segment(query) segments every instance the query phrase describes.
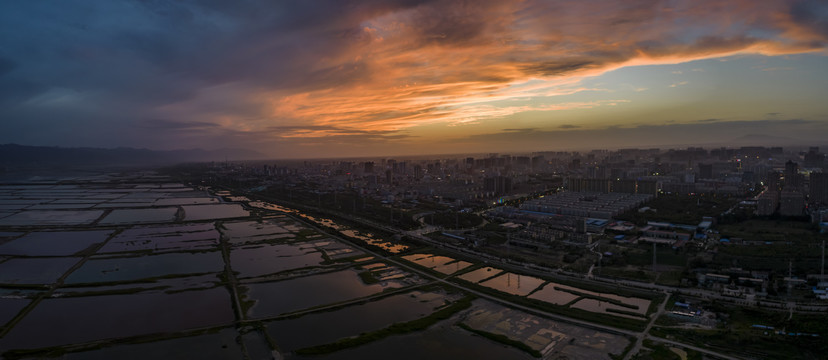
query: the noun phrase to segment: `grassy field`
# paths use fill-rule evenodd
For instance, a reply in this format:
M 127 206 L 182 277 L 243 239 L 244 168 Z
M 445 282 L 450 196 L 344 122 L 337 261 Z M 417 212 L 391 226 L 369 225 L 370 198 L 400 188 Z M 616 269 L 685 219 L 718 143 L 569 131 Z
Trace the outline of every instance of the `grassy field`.
M 441 226 L 447 229 L 459 228 L 469 228 L 480 225 L 484 219 L 480 216 L 473 213 L 460 213 L 456 211 L 441 211 L 424 217 L 424 220 L 427 224 L 432 225 Z
M 679 354 L 666 345 L 657 343 L 650 340 L 644 340 L 643 346 L 651 351 L 641 352 L 632 358 L 636 360 L 681 360 L 682 358 Z M 686 354 L 686 360 L 702 360 L 703 358 L 702 353 L 688 349 L 678 349 Z
M 634 210 L 617 217 L 617 219 L 634 222 L 639 225 L 645 225 L 647 221 L 671 222 L 672 223 L 695 225 L 702 221 L 702 217 L 709 216 L 716 217 L 738 202 L 741 198 L 724 196 L 698 195 L 683 195 L 670 194 L 666 195 L 660 195 L 645 205 L 655 210 L 642 213 Z
M 811 242 L 820 240 L 824 237 L 819 235 L 817 225 L 806 222 L 783 220 L 766 220 L 754 219 L 734 224 L 725 224 L 717 226 L 722 236 L 722 237 L 741 238 L 747 240 L 767 241 L 798 242 Z
M 828 343 L 823 340 L 828 334 L 828 314 L 795 314 L 789 320 L 789 313 L 740 307 L 728 307 L 717 304 L 710 304 L 710 309 L 726 315 L 718 328 L 713 330 L 696 330 L 655 327 L 650 333 L 655 336 L 669 338 L 726 353 L 734 353 L 747 357 L 774 359 L 822 359 L 828 350 Z M 753 328 L 752 325 L 772 326 L 777 330 L 800 333 L 819 334 L 820 337 L 779 335 L 772 332 Z

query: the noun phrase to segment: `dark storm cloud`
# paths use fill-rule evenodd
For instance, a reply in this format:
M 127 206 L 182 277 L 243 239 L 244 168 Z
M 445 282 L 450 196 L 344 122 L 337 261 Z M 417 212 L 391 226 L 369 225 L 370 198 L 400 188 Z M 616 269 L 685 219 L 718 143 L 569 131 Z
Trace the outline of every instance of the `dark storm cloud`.
M 80 4 L 64 4 L 57 2 L 28 2 L 5 6 L 6 16 L 38 20 L 15 21 L 3 31 L 5 45 L 14 52 L 14 59 L 2 58 L 0 71 L 16 63 L 26 64 L 33 69 L 49 66 L 53 68 L 52 74 L 61 74 L 54 82 L 72 85 L 80 89 L 104 89 L 120 92 L 127 91 L 149 73 L 159 78 L 151 79 L 160 86 L 153 91 L 180 97 L 180 90 L 196 91 L 201 86 L 228 82 L 253 80 L 275 86 L 319 86 L 320 81 L 343 81 L 337 76 L 348 78 L 353 71 L 337 74 L 331 68 L 309 69 L 308 57 L 322 57 L 339 52 L 361 39 L 347 35 L 355 32 L 363 18 L 394 9 L 407 3 L 381 2 L 382 6 L 372 7 L 372 3 L 362 3 L 357 6 L 340 1 L 314 2 L 289 2 L 251 1 L 229 4 L 222 2 L 117 1 L 99 1 Z M 54 23 L 47 26 L 41 23 L 46 21 Z M 157 95 L 154 103 L 164 96 Z
M 809 29 L 815 33 L 828 37 L 828 4 L 824 1 L 810 0 L 808 1 L 799 1 L 794 3 L 791 7 L 790 13 L 793 21 Z
M 71 3 L 43 2 L 0 3 L 0 102 L 7 105 L 5 114 L 25 114 L 29 122 L 48 123 L 78 116 L 92 116 L 102 123 L 122 123 L 125 130 L 140 113 L 152 118 L 153 110 L 193 98 L 204 89 L 230 83 L 245 83 L 249 88 L 315 89 L 337 83 L 348 83 L 366 75 L 364 66 L 357 61 L 344 70 L 337 63 L 329 67 L 308 67 L 309 58 L 317 59 L 341 52 L 359 41 L 359 23 L 366 18 L 419 3 L 414 1 L 352 3 L 342 1 L 296 2 L 247 1 L 230 3 L 222 1 L 100 1 Z M 177 129 L 193 127 L 185 122 L 137 122 L 138 126 Z M 61 101 L 62 109 L 40 105 L 33 109 L 33 99 Z M 48 94 L 76 92 L 76 97 L 60 96 L 50 99 Z M 228 103 L 228 110 L 235 113 L 235 109 Z M 213 102 L 213 106 L 222 106 L 221 102 Z M 80 111 L 69 117 L 71 111 Z

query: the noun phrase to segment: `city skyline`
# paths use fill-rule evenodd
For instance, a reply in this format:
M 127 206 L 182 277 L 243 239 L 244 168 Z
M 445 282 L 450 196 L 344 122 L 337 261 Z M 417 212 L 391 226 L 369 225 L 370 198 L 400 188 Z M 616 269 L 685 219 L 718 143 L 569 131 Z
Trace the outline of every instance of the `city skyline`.
M 271 157 L 290 158 L 485 152 L 525 152 L 546 150 L 749 143 L 762 145 L 819 144 L 828 129 L 828 107 L 823 98 L 828 88 L 828 6 L 817 1 L 717 2 L 565 2 L 503 1 L 473 3 L 413 1 L 349 3 L 334 1 L 323 4 L 250 2 L 243 4 L 116 1 L 79 4 L 48 2 L 0 5 L 0 102 L 2 113 L 0 143 L 47 146 L 137 147 L 163 150 L 189 148 L 249 148 Z

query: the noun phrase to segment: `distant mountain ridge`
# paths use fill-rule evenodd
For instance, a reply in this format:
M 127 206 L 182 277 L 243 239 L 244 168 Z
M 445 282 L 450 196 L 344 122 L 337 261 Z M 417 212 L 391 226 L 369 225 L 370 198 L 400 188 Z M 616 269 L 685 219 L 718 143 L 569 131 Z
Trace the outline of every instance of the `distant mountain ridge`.
M 214 150 L 192 149 L 163 151 L 122 147 L 112 149 L 83 147 L 77 148 L 34 146 L 11 144 L 1 144 L 0 149 L 0 166 L 20 167 L 25 166 L 79 165 L 84 166 L 107 166 L 111 165 L 130 166 L 166 165 L 185 162 L 195 162 L 237 160 L 253 160 L 266 158 L 265 154 L 245 149 L 222 149 Z
M 779 145 L 800 144 L 802 141 L 786 137 L 760 134 L 747 134 L 732 140 L 731 142 L 739 144 L 754 144 L 752 145 L 760 144 L 766 146 L 775 145 Z

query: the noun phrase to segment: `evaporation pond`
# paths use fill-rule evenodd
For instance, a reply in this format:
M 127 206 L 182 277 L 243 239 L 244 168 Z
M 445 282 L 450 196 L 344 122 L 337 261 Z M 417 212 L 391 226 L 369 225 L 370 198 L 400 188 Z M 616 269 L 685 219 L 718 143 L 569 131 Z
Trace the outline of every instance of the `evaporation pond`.
M 609 299 L 613 299 L 631 306 L 629 307 L 620 307 L 627 311 L 636 312 L 642 315 L 646 314 L 651 302 L 650 300 L 637 298 L 625 297 L 609 293 L 600 293 L 592 291 L 583 290 L 578 288 L 562 285 L 555 285 L 560 290 L 578 293 L 587 294 L 602 299 L 607 300 L 600 303 L 608 303 Z M 591 302 L 584 302 L 580 305 L 585 309 L 592 308 L 594 304 Z M 603 312 L 603 309 L 598 309 L 597 312 Z
M 0 204 L 0 210 L 20 210 L 33 205 L 30 204 L 14 204 L 2 203 L 4 204 Z
M 490 278 L 502 272 L 503 270 L 491 267 L 484 267 L 458 276 L 458 278 L 474 283 L 478 282 L 485 279 Z
M 82 197 L 84 198 L 74 199 L 64 199 L 56 200 L 50 203 L 51 204 L 96 204 L 102 201 L 99 199 L 90 199 L 86 196 Z
M 222 232 L 229 238 L 229 242 L 233 244 L 261 241 L 278 238 L 291 238 L 295 237 L 288 230 L 281 226 L 267 222 L 245 221 L 241 222 L 227 222 L 222 224 Z
M 76 231 L 54 232 L 33 232 L 19 238 L 0 245 L 0 254 L 9 255 L 42 256 L 61 256 L 72 255 L 80 251 L 88 248 L 92 245 L 104 242 L 112 232 L 111 230 L 99 230 L 97 231 Z
M 231 324 L 235 319 L 229 293 L 224 286 L 207 290 L 178 292 L 174 294 L 156 293 L 144 293 L 124 295 L 106 295 L 83 297 L 49 298 L 42 301 L 5 336 L 0 341 L 0 349 L 28 349 L 155 333 L 169 333 L 190 329 Z
M 441 266 L 433 268 L 434 270 L 444 274 L 452 274 L 464 269 L 472 265 L 472 263 L 463 261 L 454 261 L 456 262 L 451 262 Z
M 71 258 L 13 258 L 1 263 L 0 264 L 0 284 L 51 284 L 66 272 L 70 268 L 82 258 Z
M 0 329 L 17 314 L 21 310 L 32 301 L 28 299 L 18 298 L 0 298 Z
M 405 255 L 401 257 L 408 261 L 412 262 L 416 262 L 423 259 L 433 256 L 432 254 L 413 254 L 409 255 Z
M 22 211 L 4 218 L 0 219 L 0 226 L 22 226 L 45 225 L 86 225 L 95 221 L 103 214 L 103 210 L 31 210 L 29 211 Z
M 240 359 L 244 357 L 242 349 L 236 341 L 238 333 L 234 328 L 225 328 L 215 333 L 143 343 L 118 345 L 97 350 L 65 354 L 61 359 L 70 360 L 109 360 L 113 359 L 126 360 L 167 359 L 230 360 Z
M 639 298 L 626 297 L 613 294 L 608 294 L 602 293 L 599 295 L 603 298 L 607 298 L 616 300 L 631 306 L 624 309 L 638 313 L 642 315 L 645 315 L 651 303 L 651 300 Z
M 272 245 L 252 246 L 237 248 L 233 248 L 230 255 L 230 263 L 234 271 L 240 272 L 239 277 L 253 277 L 276 273 L 282 271 L 307 267 L 312 266 L 318 266 L 324 259 L 319 251 L 311 247 L 301 247 L 298 244 L 294 245 Z
M 206 224 L 196 224 L 156 227 L 137 227 L 125 230 L 102 247 L 98 253 L 150 250 L 166 250 L 170 249 L 189 250 L 211 249 L 218 245 L 220 235 L 211 222 Z
M 437 293 L 424 293 L 416 291 L 411 293 L 396 295 L 362 304 L 354 305 L 335 311 L 314 313 L 293 319 L 272 322 L 267 325 L 267 330 L 271 337 L 281 349 L 291 351 L 306 347 L 334 342 L 338 339 L 356 335 L 361 333 L 385 328 L 395 323 L 409 321 L 429 315 L 445 303 L 445 296 Z
M 243 217 L 249 216 L 249 212 L 243 209 L 241 205 L 237 204 L 215 204 L 213 205 L 196 205 L 182 206 L 185 214 L 185 220 L 191 221 L 212 219 Z
M 433 268 L 441 266 L 454 260 L 453 258 L 442 256 L 429 256 L 429 257 L 417 259 L 418 260 L 410 260 L 421 266 L 428 268 Z
M 156 200 L 154 204 L 156 206 L 179 205 L 187 205 L 208 204 L 212 204 L 220 202 L 217 198 L 201 197 L 196 197 L 194 198 L 164 198 Z
M 529 296 L 529 298 L 534 299 L 540 300 L 549 303 L 557 305 L 564 305 L 569 303 L 579 298 L 580 296 L 567 292 L 555 289 L 555 287 L 560 285 L 553 283 L 549 283 L 540 290 L 536 292 Z
M 51 203 L 45 204 L 33 205 L 27 208 L 30 210 L 46 210 L 69 209 L 87 209 L 96 205 L 93 203 L 62 203 L 60 204 Z
M 506 273 L 494 278 L 481 283 L 480 285 L 484 286 L 500 291 L 515 295 L 524 296 L 536 289 L 545 282 L 545 280 L 529 276 L 510 273 Z
M 132 209 L 115 209 L 99 223 L 102 224 L 122 224 L 141 223 L 164 222 L 171 222 L 175 220 L 175 216 L 178 209 L 177 207 L 168 207 L 164 208 Z
M 275 282 L 250 284 L 246 285 L 249 289 L 248 297 L 257 303 L 249 310 L 251 317 L 259 318 L 277 315 L 317 306 L 355 299 L 381 292 L 386 288 L 394 288 L 403 286 L 398 283 L 390 281 L 383 284 L 366 284 L 361 281 L 356 271 L 350 270 L 344 270 L 336 272 L 310 276 Z
M 224 263 L 220 252 L 215 251 L 203 253 L 173 253 L 123 258 L 91 258 L 66 279 L 66 284 L 106 282 L 127 281 L 152 278 L 169 275 L 211 273 L 223 271 Z
M 109 208 L 124 208 L 147 207 L 151 207 L 153 203 L 142 203 L 127 202 L 123 203 L 104 203 L 96 205 L 95 208 L 102 208 L 100 209 Z
M 613 311 L 632 312 L 636 312 L 635 310 L 610 303 L 593 299 L 583 298 L 569 307 L 597 313 L 601 313 L 616 316 L 634 319 L 644 320 L 644 317 L 638 317 L 619 313 Z

